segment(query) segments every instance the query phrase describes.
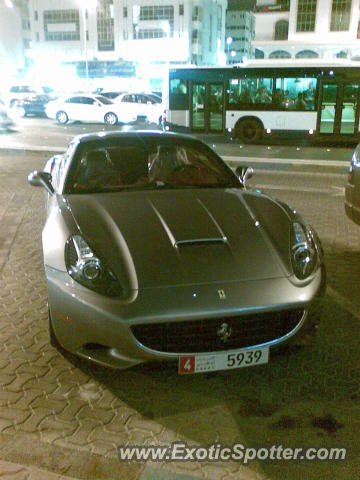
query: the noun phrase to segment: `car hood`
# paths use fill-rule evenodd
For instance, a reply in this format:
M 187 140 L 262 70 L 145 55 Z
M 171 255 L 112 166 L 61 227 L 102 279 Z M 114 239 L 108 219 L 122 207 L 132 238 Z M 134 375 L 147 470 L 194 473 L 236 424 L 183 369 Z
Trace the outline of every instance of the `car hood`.
M 185 189 L 139 192 L 67 195 L 67 203 L 82 235 L 98 255 L 102 257 L 128 289 L 222 282 L 250 281 L 282 277 L 291 275 L 291 267 L 289 263 L 289 219 L 283 209 L 271 199 L 254 193 L 244 192 L 239 189 Z

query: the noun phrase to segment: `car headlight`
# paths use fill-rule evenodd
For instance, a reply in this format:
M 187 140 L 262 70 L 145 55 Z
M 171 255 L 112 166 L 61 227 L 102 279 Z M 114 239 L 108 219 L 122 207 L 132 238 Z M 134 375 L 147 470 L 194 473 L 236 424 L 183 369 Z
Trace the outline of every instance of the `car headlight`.
M 291 259 L 295 276 L 301 280 L 305 279 L 311 275 L 315 268 L 317 263 L 317 250 L 311 230 L 305 226 L 298 222 L 292 223 L 291 240 Z
M 76 281 L 82 285 L 101 294 L 108 296 L 118 296 L 122 294 L 122 289 L 115 275 L 108 269 L 104 263 L 93 251 L 84 239 L 79 235 L 72 235 L 67 241 L 65 247 L 65 261 L 68 274 Z

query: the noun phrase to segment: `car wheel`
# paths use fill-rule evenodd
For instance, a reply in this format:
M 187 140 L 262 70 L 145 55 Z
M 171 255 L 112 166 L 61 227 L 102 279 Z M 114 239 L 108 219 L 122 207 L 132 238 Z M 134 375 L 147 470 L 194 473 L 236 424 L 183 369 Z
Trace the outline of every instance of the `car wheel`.
M 116 114 L 112 112 L 110 112 L 106 114 L 104 118 L 105 123 L 109 125 L 114 125 L 118 123 L 118 118 Z
M 261 124 L 258 120 L 251 118 L 240 121 L 235 128 L 236 137 L 243 141 L 244 143 L 251 144 L 258 142 L 262 138 L 263 134 L 263 129 Z
M 66 124 L 68 121 L 68 115 L 63 111 L 58 111 L 56 115 L 56 120 L 61 124 Z
M 19 106 L 17 106 L 17 113 L 20 117 L 24 117 L 26 116 L 26 112 L 24 108 L 25 107 Z

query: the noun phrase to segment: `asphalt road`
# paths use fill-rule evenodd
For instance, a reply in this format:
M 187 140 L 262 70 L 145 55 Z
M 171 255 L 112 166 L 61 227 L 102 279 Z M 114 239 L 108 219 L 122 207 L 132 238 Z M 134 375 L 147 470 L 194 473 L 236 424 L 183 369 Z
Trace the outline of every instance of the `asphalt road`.
M 0 151 L 0 472 L 3 478 L 61 478 L 54 474 L 83 479 L 118 479 L 163 480 L 171 478 L 185 480 L 204 478 L 214 480 L 231 479 L 315 480 L 333 478 L 347 480 L 358 477 L 360 466 L 358 447 L 360 443 L 360 328 L 360 304 L 359 285 L 360 263 L 360 229 L 346 218 L 343 207 L 345 175 L 303 171 L 258 171 L 249 183 L 287 202 L 304 215 L 317 230 L 324 244 L 328 277 L 328 286 L 321 323 L 316 335 L 305 345 L 281 355 L 272 356 L 268 365 L 238 370 L 181 378 L 173 365 L 147 365 L 120 372 L 103 369 L 72 358 L 64 358 L 50 346 L 48 341 L 46 296 L 41 253 L 41 230 L 44 219 L 42 190 L 28 187 L 25 179 L 30 170 L 43 168 L 48 152 Z M 154 444 L 171 442 L 176 440 L 205 445 L 220 442 L 227 446 L 240 442 L 246 446 L 343 447 L 349 449 L 346 460 L 338 462 L 252 462 L 246 466 L 233 462 L 185 462 L 154 464 L 119 463 L 115 447 L 124 444 Z M 59 127 L 51 126 L 43 135 L 44 141 L 48 131 Z

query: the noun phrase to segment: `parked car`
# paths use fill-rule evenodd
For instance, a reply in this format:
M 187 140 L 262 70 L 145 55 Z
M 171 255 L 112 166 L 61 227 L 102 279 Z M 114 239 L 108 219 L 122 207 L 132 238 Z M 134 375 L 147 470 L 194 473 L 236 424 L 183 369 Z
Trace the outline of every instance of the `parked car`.
M 110 100 L 114 100 L 118 97 L 125 92 L 113 91 L 102 91 L 101 94 L 103 96 L 110 99 Z
M 36 87 L 29 85 L 19 84 L 21 85 L 12 85 L 9 89 L 2 93 L 2 100 L 7 107 L 16 107 L 20 101 L 30 96 L 42 94 L 46 94 L 50 95 L 53 90 L 49 87 Z
M 75 137 L 65 154 L 52 157 L 42 172 L 32 171 L 28 180 L 31 185 L 44 187 L 47 193 L 47 218 L 42 235 L 42 242 L 48 295 L 50 336 L 52 343 L 82 357 L 107 366 L 123 368 L 149 361 L 178 361 L 180 374 L 249 366 L 269 362 L 269 349 L 283 345 L 312 328 L 319 320 L 319 307 L 325 286 L 325 271 L 321 243 L 316 233 L 301 216 L 285 204 L 245 187 L 250 170 L 240 167 L 235 174 L 212 149 L 197 139 L 182 135 L 148 131 L 144 132 L 103 132 Z
M 160 102 L 152 94 L 138 93 L 124 93 L 115 98 L 114 97 L 114 102 L 125 106 L 126 110 L 130 111 L 138 117 L 142 117 L 147 118 L 151 123 L 161 124 L 166 116 L 165 106 Z
M 349 172 L 346 186 L 345 191 L 345 210 L 348 217 L 354 222 L 360 225 L 360 143 L 354 151 Z
M 46 116 L 46 107 L 49 102 L 53 99 L 47 94 L 37 94 L 23 99 L 18 101 L 16 108 L 17 113 L 20 117 L 24 117 L 29 115 L 36 116 Z
M 55 119 L 61 124 L 65 124 L 70 120 L 74 121 L 104 123 L 111 125 L 115 125 L 119 122 L 127 123 L 136 119 L 136 117 L 130 109 L 123 108 L 109 99 L 100 95 L 75 95 L 56 100 L 48 103 L 46 107 L 46 113 L 49 118 Z

